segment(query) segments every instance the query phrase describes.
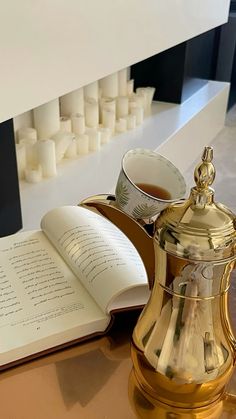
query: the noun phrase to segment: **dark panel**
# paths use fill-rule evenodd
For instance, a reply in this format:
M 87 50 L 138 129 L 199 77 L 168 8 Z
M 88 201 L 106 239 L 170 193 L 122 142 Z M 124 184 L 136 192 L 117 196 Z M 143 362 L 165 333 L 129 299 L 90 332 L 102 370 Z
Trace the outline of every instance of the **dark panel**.
M 154 99 L 159 101 L 179 103 L 181 102 L 182 89 L 184 74 L 184 70 L 186 47 L 186 43 L 182 43 L 163 52 L 149 58 L 136 64 L 131 67 L 131 78 L 133 78 L 135 82 L 135 87 L 152 86 L 156 88 Z
M 186 100 L 190 96 L 206 84 L 208 80 L 214 79 L 216 58 L 215 52 L 218 41 L 217 35 L 215 30 L 211 30 L 199 36 L 193 38 L 186 42 L 186 50 L 184 72 L 184 78 L 182 94 L 182 101 Z
M 13 125 L 13 120 L 11 119 L 0 124 L 0 182 L 1 186 L 0 201 L 0 237 L 12 234 L 22 228 L 22 222 L 18 178 L 17 171 L 14 136 Z
M 231 88 L 230 90 L 228 108 L 234 105 L 236 101 L 236 66 L 235 62 L 236 58 L 236 12 L 231 12 L 229 16 L 229 20 L 226 24 L 222 26 L 220 36 L 217 65 L 216 70 L 216 74 L 215 76 L 216 80 L 222 81 L 231 82 Z
M 153 86 L 157 89 L 154 99 L 165 102 L 180 103 L 188 98 L 206 83 L 208 79 L 214 78 L 214 72 L 216 57 L 215 49 L 216 47 L 216 30 L 214 29 L 178 45 L 136 64 L 131 67 L 131 76 L 135 81 L 135 88 L 141 86 Z
M 236 0 L 231 0 L 230 9 L 230 11 L 235 12 L 236 12 Z
M 228 108 L 231 108 L 236 102 L 236 55 L 234 55 L 233 67 L 232 68 L 231 86 L 229 100 Z

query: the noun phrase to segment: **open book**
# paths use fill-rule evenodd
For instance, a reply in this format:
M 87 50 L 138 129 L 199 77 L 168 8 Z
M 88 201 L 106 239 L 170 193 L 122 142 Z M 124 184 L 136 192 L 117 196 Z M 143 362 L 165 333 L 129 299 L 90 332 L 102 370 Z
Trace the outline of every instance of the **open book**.
M 45 351 L 49 351 L 95 334 L 105 333 L 111 322 L 113 311 L 146 304 L 149 294 L 149 290 L 146 271 L 138 252 L 125 234 L 105 218 L 85 208 L 76 206 L 67 206 L 52 210 L 45 215 L 41 222 L 42 231 L 22 232 L 0 239 L 0 368 L 5 368 L 28 357 L 33 357 Z

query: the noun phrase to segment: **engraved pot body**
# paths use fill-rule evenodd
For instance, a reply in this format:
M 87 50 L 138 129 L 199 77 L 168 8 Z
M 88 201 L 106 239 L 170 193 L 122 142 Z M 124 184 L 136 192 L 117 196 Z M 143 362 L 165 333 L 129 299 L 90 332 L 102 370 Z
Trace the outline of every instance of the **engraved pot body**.
M 215 176 L 208 148 L 202 163 L 195 170 L 196 187 L 192 188 L 189 199 L 172 205 L 162 212 L 156 222 L 156 230 L 154 236 L 155 262 L 155 280 L 150 299 L 143 311 L 134 329 L 131 348 L 135 376 L 141 388 L 155 398 L 170 405 L 188 408 L 200 407 L 214 402 L 221 397 L 233 371 L 235 360 L 235 341 L 231 329 L 228 312 L 228 295 L 230 283 L 230 275 L 235 263 L 235 217 L 223 204 L 215 204 L 213 190 L 209 187 Z
M 198 407 L 213 402 L 220 397 L 232 373 L 235 360 L 234 343 L 228 319 L 227 302 L 230 271 L 233 269 L 234 261 L 220 262 L 214 265 L 210 262 L 200 263 L 190 262 L 184 259 L 177 259 L 157 246 L 155 251 L 157 263 L 156 278 L 150 300 L 140 317 L 133 334 L 132 349 L 132 357 L 137 378 L 143 389 L 153 396 L 166 403 L 186 407 Z

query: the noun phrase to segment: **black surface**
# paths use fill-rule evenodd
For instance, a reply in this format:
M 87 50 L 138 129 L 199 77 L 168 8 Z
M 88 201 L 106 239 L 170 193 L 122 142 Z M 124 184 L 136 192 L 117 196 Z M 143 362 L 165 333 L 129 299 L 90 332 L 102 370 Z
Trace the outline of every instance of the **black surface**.
M 186 47 L 186 43 L 182 43 L 165 51 L 140 62 L 131 67 L 131 76 L 134 80 L 134 88 L 145 86 L 152 86 L 156 88 L 154 100 L 169 102 L 180 103 L 182 94 L 182 88 L 184 77 L 184 71 Z
M 236 12 L 231 12 L 227 23 L 221 27 L 218 52 L 218 57 L 216 69 L 215 79 L 221 81 L 230 82 L 231 84 L 230 92 L 229 97 L 228 108 L 232 107 L 236 101 Z
M 154 86 L 156 89 L 154 99 L 160 101 L 175 103 L 181 103 L 187 99 L 200 88 L 205 85 L 208 79 L 212 79 L 214 75 L 216 62 L 216 54 L 215 50 L 218 42 L 218 31 L 215 29 L 200 35 L 158 54 L 136 64 L 131 67 L 131 76 L 135 82 L 135 88 L 145 86 Z
M 230 11 L 235 12 L 236 12 L 236 0 L 231 0 L 230 9 Z
M 0 197 L 0 237 L 12 234 L 16 232 L 22 228 L 22 222 L 18 179 L 15 148 L 13 125 L 13 120 L 11 119 L 0 124 L 0 182 L 1 186 Z

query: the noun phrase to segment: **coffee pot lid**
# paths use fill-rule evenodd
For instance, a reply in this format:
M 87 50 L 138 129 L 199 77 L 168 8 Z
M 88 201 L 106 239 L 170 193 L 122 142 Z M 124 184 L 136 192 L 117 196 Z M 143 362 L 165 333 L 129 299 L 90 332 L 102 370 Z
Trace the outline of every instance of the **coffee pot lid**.
M 235 216 L 227 207 L 220 203 L 215 203 L 214 198 L 214 191 L 210 186 L 213 182 L 215 178 L 215 168 L 212 162 L 213 156 L 213 151 L 212 147 L 205 147 L 202 157 L 202 162 L 197 165 L 194 172 L 194 178 L 196 186 L 192 187 L 189 198 L 170 205 L 169 207 L 162 211 L 156 221 L 154 238 L 154 242 L 157 241 L 159 246 L 167 252 L 186 259 L 207 261 L 222 260 L 235 257 L 236 253 L 236 234 L 235 227 L 236 225 Z

